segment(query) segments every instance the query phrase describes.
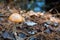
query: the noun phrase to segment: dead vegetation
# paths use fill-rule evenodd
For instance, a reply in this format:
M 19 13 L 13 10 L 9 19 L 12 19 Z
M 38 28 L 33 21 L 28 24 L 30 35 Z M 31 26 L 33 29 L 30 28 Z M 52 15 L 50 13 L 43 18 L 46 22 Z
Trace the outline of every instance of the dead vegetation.
M 5 9 L 5 8 L 0 9 L 0 32 L 5 31 L 3 30 L 10 32 L 15 32 L 13 31 L 17 32 L 17 34 L 21 32 L 26 34 L 28 37 L 26 37 L 26 40 L 29 40 L 30 36 L 31 38 L 32 36 L 37 38 L 37 40 L 60 40 L 60 33 L 59 35 L 60 31 L 60 13 L 56 14 L 52 14 L 52 12 L 50 11 L 44 13 L 38 12 L 36 13 L 32 11 L 29 11 L 27 12 L 24 10 L 21 11 L 20 7 L 19 9 L 17 9 L 14 7 L 15 8 L 10 8 L 10 6 L 6 6 L 9 8 Z M 25 18 L 25 21 L 20 23 L 21 22 L 18 23 L 12 22 L 8 19 L 11 14 L 14 14 L 12 13 L 17 13 Z M 37 22 L 37 25 L 31 26 L 30 26 L 24 23 L 27 21 L 29 21 L 27 20 L 35 22 L 36 24 Z M 46 22 L 49 21 L 52 23 L 50 24 L 47 26 L 48 25 L 44 26 L 45 21 Z M 36 31 L 36 33 L 32 34 L 27 33 L 30 31 L 32 31 L 33 29 L 33 32 Z M 53 24 L 54 22 L 58 23 L 58 26 L 55 27 Z M 45 32 L 46 29 L 48 29 L 50 30 Z M 2 38 L 1 40 L 3 40 Z M 24 39 L 25 39 L 25 38 L 24 37 Z

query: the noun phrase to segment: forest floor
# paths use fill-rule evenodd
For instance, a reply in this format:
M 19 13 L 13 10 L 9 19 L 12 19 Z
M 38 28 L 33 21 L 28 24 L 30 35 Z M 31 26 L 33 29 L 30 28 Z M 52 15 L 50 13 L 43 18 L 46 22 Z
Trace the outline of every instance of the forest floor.
M 3 8 L 3 6 L 0 5 L 0 33 L 1 35 L 0 35 L 0 40 L 4 40 L 5 39 L 5 40 L 12 40 L 12 39 L 15 40 L 16 39 L 16 40 L 35 40 L 36 39 L 36 40 L 60 40 L 60 13 L 57 12 L 57 13 L 54 12 L 53 13 L 51 12 L 52 10 L 49 11 L 47 12 L 35 12 L 31 10 L 31 11 L 26 12 L 26 10 L 21 10 L 20 8 L 17 9 L 17 8 L 15 8 L 13 7 L 13 8 L 10 8 L 10 6 L 8 6 L 6 8 Z M 8 19 L 10 15 L 16 13 L 22 16 L 22 17 L 24 17 L 25 21 L 20 23 L 15 23 L 15 22 L 12 22 Z M 13 33 L 15 37 L 12 37 L 12 36 L 6 36 L 8 32 L 8 35 L 11 35 Z M 5 32 L 7 32 L 6 35 Z M 20 39 L 21 36 L 21 39 Z M 54 13 L 54 14 L 53 13 Z M 15 32 L 14 32 L 15 31 Z M 11 34 L 10 33 L 11 33 Z M 21 35 L 20 35 L 21 34 Z

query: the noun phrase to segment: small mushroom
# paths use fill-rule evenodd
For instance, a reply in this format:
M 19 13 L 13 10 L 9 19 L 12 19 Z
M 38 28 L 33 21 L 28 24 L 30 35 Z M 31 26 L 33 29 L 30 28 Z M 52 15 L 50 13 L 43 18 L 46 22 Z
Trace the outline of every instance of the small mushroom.
M 24 17 L 23 17 L 17 13 L 14 13 L 9 16 L 9 20 L 15 22 L 24 22 Z

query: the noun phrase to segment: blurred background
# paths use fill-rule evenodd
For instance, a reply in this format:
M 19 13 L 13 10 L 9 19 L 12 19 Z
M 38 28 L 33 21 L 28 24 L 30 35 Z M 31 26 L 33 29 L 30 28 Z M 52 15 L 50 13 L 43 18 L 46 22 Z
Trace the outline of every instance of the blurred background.
M 52 8 L 55 8 L 59 10 L 60 6 L 60 0 L 0 0 L 0 3 L 4 3 L 4 6 L 6 6 L 10 4 L 10 6 L 13 6 L 17 8 L 21 8 L 23 10 L 28 10 L 26 11 L 32 10 L 36 12 L 37 12 L 41 11 L 40 12 L 44 11 L 48 11 Z

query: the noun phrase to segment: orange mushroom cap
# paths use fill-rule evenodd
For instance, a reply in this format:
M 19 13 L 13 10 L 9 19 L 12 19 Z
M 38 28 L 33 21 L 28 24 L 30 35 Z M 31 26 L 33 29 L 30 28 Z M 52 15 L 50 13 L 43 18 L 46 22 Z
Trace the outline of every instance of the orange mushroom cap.
M 13 14 L 9 16 L 9 20 L 15 22 L 23 22 L 24 21 L 24 17 L 23 17 L 17 13 L 13 13 Z

